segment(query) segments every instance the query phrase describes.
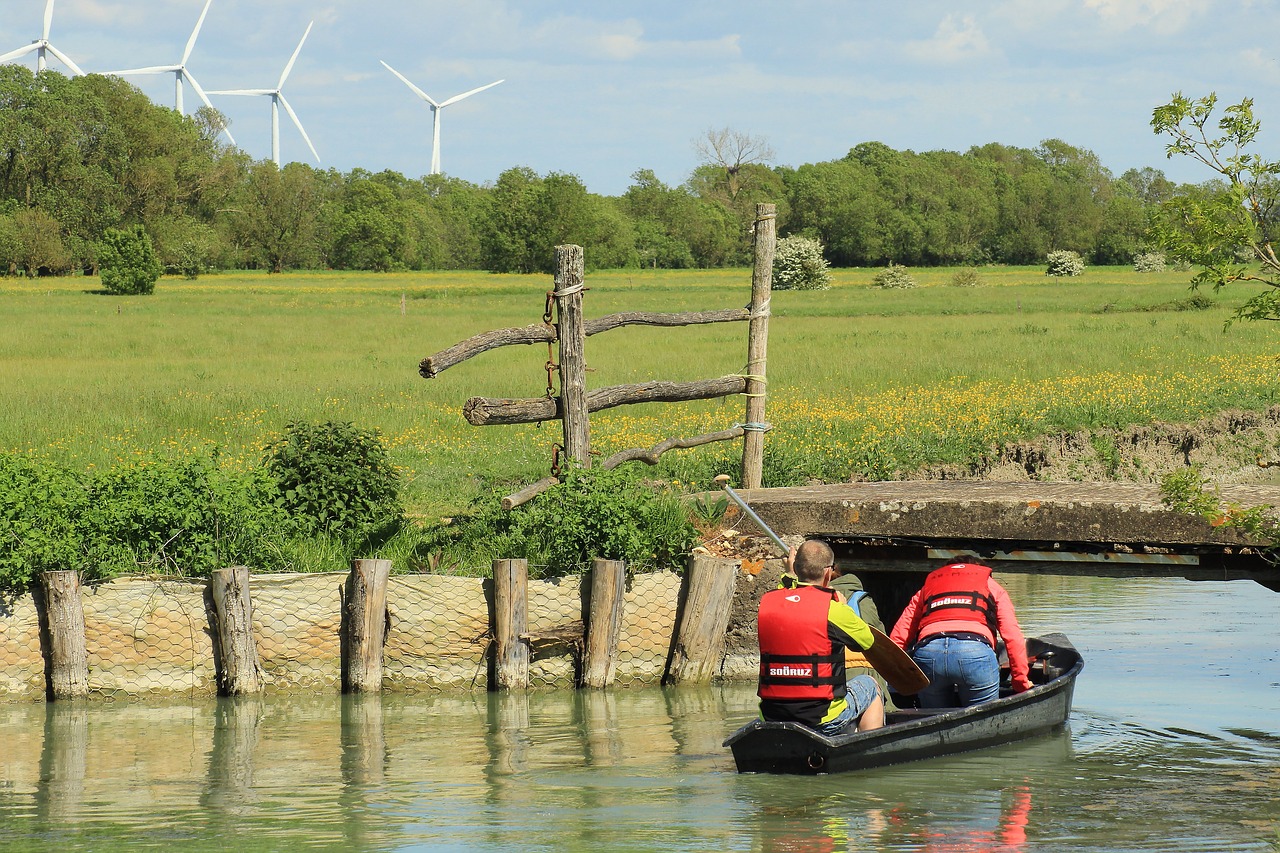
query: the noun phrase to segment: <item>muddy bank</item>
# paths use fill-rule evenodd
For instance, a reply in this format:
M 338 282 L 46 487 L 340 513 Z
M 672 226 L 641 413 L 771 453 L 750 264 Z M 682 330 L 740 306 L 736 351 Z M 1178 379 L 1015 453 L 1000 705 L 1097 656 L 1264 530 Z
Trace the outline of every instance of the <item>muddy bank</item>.
M 1195 464 L 1211 482 L 1239 484 L 1280 481 L 1280 405 L 1264 411 L 1228 411 L 1192 424 L 1157 423 L 1114 429 L 1103 428 L 1051 435 L 1028 441 L 1009 444 L 964 466 L 947 465 L 924 468 L 901 479 L 973 479 L 1003 481 L 1111 481 L 1158 483 L 1166 474 Z

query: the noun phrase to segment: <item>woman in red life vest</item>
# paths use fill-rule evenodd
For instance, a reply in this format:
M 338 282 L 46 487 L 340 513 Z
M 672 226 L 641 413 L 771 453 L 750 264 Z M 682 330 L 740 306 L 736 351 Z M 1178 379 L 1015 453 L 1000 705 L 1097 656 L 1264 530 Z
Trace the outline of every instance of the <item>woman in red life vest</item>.
M 1005 589 L 991 577 L 991 569 L 972 558 L 964 562 L 949 563 L 929 574 L 922 589 L 913 596 L 889 635 L 894 642 L 909 653 L 931 681 L 916 697 L 921 707 L 945 707 L 968 706 L 999 697 L 1000 673 L 995 647 L 998 635 L 1006 644 L 1014 692 L 1021 692 L 1031 688 L 1025 642 L 1010 599 Z
M 794 552 L 792 570 L 798 582 L 792 587 L 770 591 L 760 598 L 758 628 L 761 659 L 759 690 L 761 715 L 764 720 L 800 722 L 830 736 L 855 726 L 860 732 L 881 727 L 884 721 L 883 700 L 874 679 L 864 675 L 845 682 L 845 649 L 866 650 L 875 641 L 868 625 L 829 586 L 834 572 L 834 553 L 824 541 L 808 540 Z

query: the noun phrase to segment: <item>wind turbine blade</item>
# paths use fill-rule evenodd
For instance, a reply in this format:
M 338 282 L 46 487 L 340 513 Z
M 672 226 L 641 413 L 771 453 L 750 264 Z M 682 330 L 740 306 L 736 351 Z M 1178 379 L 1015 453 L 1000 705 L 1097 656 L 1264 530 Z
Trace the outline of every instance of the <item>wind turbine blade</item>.
M 207 94 L 216 95 L 247 96 L 263 96 L 275 94 L 275 90 L 261 89 L 246 89 L 244 90 L 211 90 Z
M 47 42 L 50 34 L 52 17 L 53 12 L 54 0 L 47 0 L 43 21 L 43 41 Z
M 380 63 L 403 82 L 416 94 L 434 108 L 441 106 L 435 102 L 431 97 L 384 61 L 380 61 Z
M 153 66 L 140 68 L 103 72 L 104 74 L 117 76 L 134 75 L 174 72 L 179 72 L 182 66 L 174 66 Z
M 0 56 L 0 62 L 7 62 L 8 60 L 17 58 L 31 52 L 39 49 L 39 43 L 33 43 L 33 44 L 11 51 Z
M 470 96 L 490 88 L 504 82 L 504 80 L 500 80 L 493 83 L 482 86 L 461 94 L 453 96 L 440 104 L 441 108 L 457 102 Z
M 277 90 L 282 88 L 286 79 L 291 71 L 298 56 L 312 28 L 314 21 L 309 23 L 303 36 L 293 54 L 287 64 L 280 78 L 277 86 Z
M 203 103 L 207 107 L 211 110 L 216 110 L 205 92 L 195 78 L 187 72 L 181 71 L 181 75 L 191 86 Z M 233 145 L 237 144 L 228 129 L 224 124 L 222 131 Z
M 285 109 L 306 142 L 315 158 L 318 164 L 320 162 L 320 158 L 314 146 L 309 138 L 298 117 L 282 94 L 278 95 L 279 102 Z
M 57 58 L 77 76 L 84 76 L 85 72 L 81 69 L 68 57 L 51 44 L 46 45 L 47 50 Z
M 180 64 L 185 65 L 188 60 L 211 4 L 212 0 L 206 0 L 205 5 L 192 33 L 186 45 Z

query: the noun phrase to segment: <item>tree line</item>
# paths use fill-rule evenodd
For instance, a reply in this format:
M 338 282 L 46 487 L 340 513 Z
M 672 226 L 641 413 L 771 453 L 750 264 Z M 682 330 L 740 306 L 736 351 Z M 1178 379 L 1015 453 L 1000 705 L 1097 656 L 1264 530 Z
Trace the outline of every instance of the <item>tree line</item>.
M 437 174 L 413 179 L 395 172 L 321 170 L 297 162 L 279 168 L 220 142 L 223 116 L 205 107 L 190 117 L 156 105 L 129 82 L 101 75 L 74 77 L 7 64 L 0 67 L 0 275 L 96 273 L 104 235 L 111 229 L 142 226 L 166 271 L 193 276 L 210 269 L 322 269 L 373 270 L 484 269 L 500 272 L 550 272 L 555 244 L 585 245 L 589 266 L 679 268 L 749 264 L 751 223 L 757 201 L 777 204 L 779 234 L 816 237 L 834 266 L 928 265 L 1041 263 L 1050 250 L 1074 250 L 1095 264 L 1128 263 L 1147 246 L 1149 227 L 1159 203 L 1198 188 L 1173 185 L 1158 169 L 1132 169 L 1115 178 L 1093 153 L 1052 138 L 1033 150 L 992 143 L 962 153 L 897 151 L 879 142 L 862 142 L 838 160 L 791 167 L 767 165 L 760 141 L 721 130 L 698 147 L 700 162 L 681 186 L 667 186 L 649 168 L 636 171 L 627 190 L 617 198 L 590 193 L 578 176 L 513 167 L 483 186 Z

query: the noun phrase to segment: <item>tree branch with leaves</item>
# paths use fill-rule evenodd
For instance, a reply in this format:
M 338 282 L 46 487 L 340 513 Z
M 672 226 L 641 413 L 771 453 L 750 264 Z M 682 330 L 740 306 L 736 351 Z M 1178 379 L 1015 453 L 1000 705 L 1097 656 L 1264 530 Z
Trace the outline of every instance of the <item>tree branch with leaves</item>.
M 1191 282 L 1192 290 L 1208 284 L 1216 292 L 1235 281 L 1265 285 L 1265 289 L 1240 304 L 1231 320 L 1280 320 L 1280 263 L 1272 243 L 1277 223 L 1277 203 L 1280 199 L 1280 161 L 1270 161 L 1251 151 L 1262 125 L 1254 116 L 1252 98 L 1227 107 L 1215 118 L 1216 94 L 1192 100 L 1177 92 L 1169 103 L 1154 109 L 1151 125 L 1155 133 L 1171 137 L 1166 147 L 1167 157 L 1189 156 L 1218 174 L 1222 179 L 1183 192 L 1162 203 L 1153 226 L 1153 235 L 1172 259 L 1201 267 Z

